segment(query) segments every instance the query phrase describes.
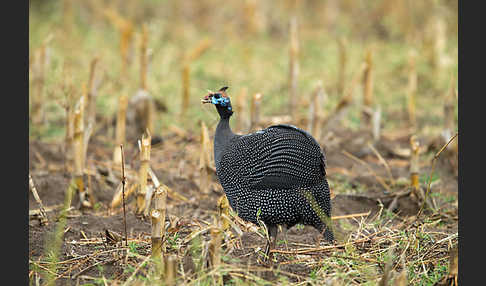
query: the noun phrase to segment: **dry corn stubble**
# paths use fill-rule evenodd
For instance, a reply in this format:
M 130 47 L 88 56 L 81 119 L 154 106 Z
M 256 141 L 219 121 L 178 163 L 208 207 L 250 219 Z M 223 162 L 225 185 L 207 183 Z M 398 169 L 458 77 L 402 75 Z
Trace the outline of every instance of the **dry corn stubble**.
M 47 214 L 44 208 L 42 201 L 39 196 L 33 180 L 31 175 L 29 172 L 29 185 L 32 192 L 36 201 L 39 205 L 40 213 L 40 224 L 43 225 L 47 225 L 48 223 L 48 219 Z
M 255 130 L 259 127 L 260 123 L 260 114 L 262 95 L 261 93 L 257 93 L 252 96 L 251 100 L 250 109 L 250 117 L 251 115 L 250 122 L 250 131 L 254 131 Z
M 74 138 L 73 142 L 74 150 L 74 165 L 73 178 L 76 183 L 77 188 L 79 193 L 80 201 L 79 207 L 86 206 L 85 196 L 84 175 L 85 158 L 84 157 L 84 133 L 85 130 L 84 125 L 84 107 L 85 97 L 81 96 L 75 107 L 74 114 Z
M 224 194 L 222 195 L 221 195 L 217 202 L 218 213 L 219 217 L 219 224 L 221 227 L 223 231 L 225 231 L 229 229 L 230 223 L 227 218 L 231 217 L 230 216 L 229 211 L 229 202 L 225 194 Z
M 136 210 L 136 214 L 141 214 L 145 209 L 145 198 L 147 190 L 147 186 L 148 170 L 150 161 L 151 141 L 151 136 L 148 130 L 143 134 L 141 141 L 139 141 L 140 147 L 140 157 L 139 180 L 139 188 L 137 194 L 137 198 L 136 203 L 137 207 Z
M 210 172 L 211 168 L 211 145 L 209 137 L 208 129 L 204 122 L 201 122 L 201 149 L 199 161 L 200 179 L 200 188 L 205 195 L 210 192 L 211 174 Z
M 373 59 L 373 52 L 372 48 L 369 48 L 366 54 L 365 59 L 366 66 L 363 72 L 363 107 L 362 116 L 364 121 L 367 126 L 371 125 L 372 119 L 371 121 L 372 115 L 372 110 L 374 102 L 373 91 L 374 82 Z
M 217 271 L 221 264 L 221 252 L 222 236 L 222 232 L 218 224 L 218 220 L 215 216 L 213 219 L 213 226 L 210 231 L 211 240 L 210 240 L 208 248 L 209 256 L 209 261 L 211 269 L 214 271 L 213 280 L 214 285 L 223 285 L 222 275 Z
M 414 191 L 414 192 L 418 192 L 420 187 L 419 184 L 419 143 L 417 139 L 416 135 L 412 135 L 410 139 L 411 150 L 410 165 L 410 183 Z

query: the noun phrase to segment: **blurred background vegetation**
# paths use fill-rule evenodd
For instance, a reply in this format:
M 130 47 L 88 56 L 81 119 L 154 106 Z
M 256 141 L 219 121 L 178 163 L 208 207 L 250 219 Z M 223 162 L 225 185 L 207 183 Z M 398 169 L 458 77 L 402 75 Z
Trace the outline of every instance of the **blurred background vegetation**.
M 417 85 L 417 119 L 418 133 L 435 134 L 443 124 L 443 98 L 457 78 L 458 60 L 458 0 L 375 0 L 371 1 L 343 0 L 228 1 L 216 0 L 187 1 L 143 0 L 108 1 L 94 0 L 79 1 L 29 0 L 29 49 L 30 99 L 36 96 L 35 81 L 38 76 L 40 52 L 44 47 L 44 83 L 41 89 L 45 114 L 41 124 L 30 123 L 30 135 L 45 140 L 57 140 L 63 137 L 65 113 L 62 103 L 66 101 L 65 85 L 70 84 L 76 98 L 81 95 L 82 85 L 88 81 L 91 61 L 97 56 L 100 82 L 96 104 L 97 112 L 102 119 L 111 120 L 115 117 L 119 95 L 133 96 L 140 87 L 140 50 L 143 26 L 147 29 L 148 68 L 146 89 L 154 99 L 166 108 L 166 112 L 156 112 L 155 133 L 163 135 L 167 126 L 174 124 L 197 131 L 201 119 L 212 127 L 217 121 L 217 114 L 208 106 L 201 106 L 200 101 L 208 89 L 215 90 L 225 85 L 230 86 L 229 95 L 236 98 L 245 89 L 249 95 L 262 93 L 262 114 L 269 116 L 286 114 L 289 89 L 289 78 L 290 20 L 295 16 L 298 26 L 299 64 L 297 114 L 305 116 L 311 95 L 320 79 L 329 98 L 324 104 L 324 113 L 332 111 L 343 96 L 343 83 L 346 88 L 364 60 L 368 51 L 373 52 L 374 86 L 374 106 L 380 105 L 383 111 L 383 130 L 401 127 L 406 117 L 409 56 L 414 50 L 416 57 Z M 359 129 L 362 88 L 356 88 L 354 96 L 354 103 L 343 122 L 347 127 Z M 183 89 L 183 70 L 185 62 L 190 66 L 189 97 L 187 116 L 180 117 Z M 340 71 L 344 78 L 340 84 Z

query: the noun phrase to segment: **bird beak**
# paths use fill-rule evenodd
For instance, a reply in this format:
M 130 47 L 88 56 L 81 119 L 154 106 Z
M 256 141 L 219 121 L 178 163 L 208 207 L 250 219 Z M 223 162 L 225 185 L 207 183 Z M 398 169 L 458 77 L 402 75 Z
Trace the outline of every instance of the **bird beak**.
M 212 94 L 210 94 L 206 96 L 202 99 L 201 98 L 201 103 L 205 104 L 206 103 L 210 103 L 213 101 L 211 100 Z

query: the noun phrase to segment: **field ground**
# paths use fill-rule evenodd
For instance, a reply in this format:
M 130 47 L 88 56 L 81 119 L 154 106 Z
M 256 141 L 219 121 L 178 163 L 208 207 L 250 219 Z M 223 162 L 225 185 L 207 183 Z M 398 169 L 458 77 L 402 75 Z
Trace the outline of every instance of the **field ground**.
M 333 216 L 338 216 L 369 212 L 367 216 L 335 220 L 338 242 L 347 246 L 327 249 L 328 244 L 318 241 L 319 233 L 311 227 L 295 226 L 284 234 L 280 233 L 278 250 L 297 252 L 322 246 L 323 250 L 301 254 L 277 254 L 278 263 L 274 270 L 275 275 L 271 277 L 264 273 L 269 270 L 260 262 L 265 241 L 259 228 L 237 221 L 244 235 L 238 236 L 235 231 L 230 232 L 222 249 L 224 279 L 233 280 L 252 274 L 248 281 L 255 280 L 264 284 L 263 279 L 295 282 L 310 281 L 319 284 L 324 278 L 353 284 L 380 280 L 387 262 L 388 249 L 393 249 L 393 270 L 399 273 L 403 267 L 400 257 L 402 253 L 411 282 L 442 278 L 447 272 L 450 247 L 457 245 L 457 179 L 445 152 L 439 159 L 431 191 L 438 212 L 427 211 L 416 221 L 412 221 L 420 207 L 419 201 L 411 194 L 403 195 L 408 189 L 409 161 L 397 155 L 386 145 L 406 148 L 409 135 L 405 133 L 392 136 L 390 140 L 383 139 L 376 149 L 388 163 L 395 184 L 388 194 L 374 176 L 388 178 L 387 170 L 366 146 L 362 140 L 366 133 L 340 129 L 336 135 L 338 141 L 327 149 L 328 178 L 333 194 Z M 114 210 L 108 209 L 118 183 L 119 168 L 111 165 L 112 148 L 107 148 L 94 140 L 90 146 L 93 156 L 87 161 L 96 203 L 94 209 L 72 210 L 68 212 L 57 270 L 59 280 L 69 282 L 73 277 L 83 283 L 101 283 L 103 276 L 109 281 L 125 281 L 150 252 L 150 221 L 134 215 L 134 199 L 130 196 L 127 211 L 127 223 L 130 251 L 127 261 L 113 250 L 122 249 L 120 243 L 115 245 L 107 243 L 106 230 L 124 235 L 123 214 L 120 207 Z M 170 224 L 168 235 L 170 242 L 167 252 L 176 254 L 183 268 L 186 284 L 194 280 L 195 265 L 190 260 L 193 242 L 186 239 L 192 234 L 205 229 L 200 235 L 202 248 L 207 247 L 210 237 L 207 229 L 217 211 L 217 200 L 223 194 L 214 174 L 209 194 L 204 194 L 199 187 L 198 154 L 200 143 L 197 135 L 181 136 L 168 134 L 161 143 L 153 147 L 151 164 L 157 177 L 181 197 L 169 193 L 167 213 Z M 70 174 L 63 170 L 63 158 L 60 145 L 30 141 L 30 170 L 44 205 L 48 207 L 62 206 L 71 178 Z M 31 268 L 40 271 L 48 266 L 48 255 L 45 251 L 49 235 L 53 233 L 60 208 L 48 213 L 49 225 L 42 227 L 36 219 L 31 219 L 29 230 L 29 249 Z M 135 144 L 126 146 L 126 158 L 132 158 L 137 155 Z M 352 157 L 346 156 L 343 150 L 359 156 L 364 164 L 357 163 Z M 32 195 L 29 196 L 29 209 L 39 209 Z M 431 162 L 422 162 L 423 174 L 428 174 Z M 136 168 L 136 160 L 127 160 L 127 170 Z M 137 271 L 140 278 L 147 274 L 148 266 Z M 76 206 L 80 200 L 75 195 L 71 206 Z M 184 145 L 186 152 L 178 152 L 177 147 Z M 393 198 L 398 198 L 393 208 L 389 211 Z M 423 151 L 429 153 L 439 151 L 430 145 L 432 149 Z M 426 176 L 420 179 L 426 187 Z M 436 277 L 429 278 L 431 271 Z

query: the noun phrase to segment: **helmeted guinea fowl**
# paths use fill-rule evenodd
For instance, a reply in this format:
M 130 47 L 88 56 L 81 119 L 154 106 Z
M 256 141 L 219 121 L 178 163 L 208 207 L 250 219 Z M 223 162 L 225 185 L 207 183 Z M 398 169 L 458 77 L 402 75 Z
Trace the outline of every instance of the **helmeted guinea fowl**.
M 303 130 L 291 125 L 274 125 L 260 131 L 245 135 L 238 135 L 233 133 L 229 124 L 229 120 L 233 113 L 230 99 L 226 93 L 227 86 L 216 92 L 210 92 L 201 102 L 214 104 L 220 116 L 220 120 L 217 126 L 214 141 L 214 153 L 217 175 L 230 204 L 233 209 L 242 219 L 258 224 L 258 220 L 264 222 L 268 230 L 270 240 L 267 244 L 266 255 L 270 254 L 270 250 L 274 248 L 279 224 L 289 228 L 299 223 L 306 225 L 311 225 L 324 235 L 327 240 L 333 241 L 334 237 L 331 224 L 331 205 L 329 187 L 326 178 L 324 155 L 319 145 L 313 137 Z

